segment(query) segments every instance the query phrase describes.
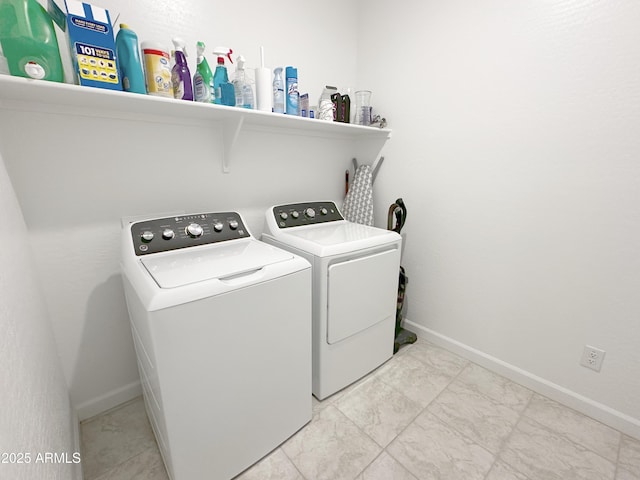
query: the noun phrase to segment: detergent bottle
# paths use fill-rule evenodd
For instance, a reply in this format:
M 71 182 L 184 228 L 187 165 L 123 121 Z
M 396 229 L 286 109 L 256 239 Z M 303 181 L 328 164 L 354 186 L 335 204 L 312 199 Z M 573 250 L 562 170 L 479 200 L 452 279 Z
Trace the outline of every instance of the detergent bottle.
M 63 82 L 64 74 L 55 30 L 50 16 L 37 0 L 0 0 L 0 43 L 8 64 L 9 71 L 14 76 Z
M 142 94 L 147 94 L 146 89 L 141 57 L 139 49 L 138 38 L 134 31 L 130 29 L 127 24 L 121 23 L 120 28 L 116 36 L 116 56 L 124 91 Z
M 174 94 L 174 98 L 179 99 L 193 101 L 193 90 L 190 71 L 189 70 L 186 58 L 187 54 L 184 40 L 177 38 L 173 38 L 172 40 L 175 50 L 175 64 L 172 69 L 172 82 Z
M 213 52 L 217 57 L 217 66 L 213 77 L 214 89 L 214 103 L 217 104 L 229 106 L 235 106 L 235 91 L 233 85 L 229 82 L 227 70 L 225 66 L 225 55 L 232 64 L 233 62 L 231 57 L 232 49 L 225 47 L 217 47 Z
M 205 50 L 205 43 L 200 41 L 197 44 L 197 68 L 193 79 L 193 83 L 195 100 L 199 102 L 209 103 L 213 103 L 214 97 L 214 86 L 213 75 L 204 54 Z
M 235 100 L 236 106 L 249 109 L 255 109 L 255 104 L 253 90 L 246 78 L 245 69 L 244 70 L 245 58 L 241 55 L 236 58 L 237 65 L 233 84 L 235 92 Z

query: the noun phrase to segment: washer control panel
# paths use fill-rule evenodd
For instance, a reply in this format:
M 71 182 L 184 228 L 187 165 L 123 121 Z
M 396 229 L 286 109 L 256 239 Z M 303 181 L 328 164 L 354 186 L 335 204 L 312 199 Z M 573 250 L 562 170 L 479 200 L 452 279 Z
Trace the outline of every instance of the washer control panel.
M 135 252 L 137 256 L 215 243 L 242 238 L 251 237 L 239 214 L 235 212 L 224 212 L 222 213 L 202 213 L 148 220 L 133 223 L 130 227 Z
M 344 220 L 335 203 L 329 201 L 327 202 L 310 202 L 284 205 L 273 207 L 273 212 L 276 223 L 280 228 L 285 228 L 317 224 L 335 221 Z

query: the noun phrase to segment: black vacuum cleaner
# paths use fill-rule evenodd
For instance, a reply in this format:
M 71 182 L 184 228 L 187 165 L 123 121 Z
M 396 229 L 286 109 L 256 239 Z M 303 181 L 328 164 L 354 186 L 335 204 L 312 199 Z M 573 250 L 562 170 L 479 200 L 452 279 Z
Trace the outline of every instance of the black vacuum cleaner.
M 408 283 L 408 278 L 403 267 L 400 265 L 396 315 L 394 350 L 394 355 L 400 349 L 401 345 L 414 343 L 417 339 L 417 334 L 405 329 L 401 326 L 402 320 L 402 312 L 404 304 L 404 299 L 406 287 Z M 402 198 L 399 198 L 389 207 L 387 228 L 400 234 L 402 228 L 406 220 L 407 210 Z M 395 227 L 393 225 L 395 218 Z

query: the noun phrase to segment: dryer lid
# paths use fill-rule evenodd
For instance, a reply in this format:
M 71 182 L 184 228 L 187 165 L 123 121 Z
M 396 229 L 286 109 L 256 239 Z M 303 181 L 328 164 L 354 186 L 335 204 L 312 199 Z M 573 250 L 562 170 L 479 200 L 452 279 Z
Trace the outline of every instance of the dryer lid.
M 188 248 L 144 257 L 140 261 L 160 288 L 173 288 L 213 279 L 222 279 L 257 270 L 268 265 L 289 260 L 294 257 L 291 253 L 252 239 L 243 239 L 212 245 Z
M 395 232 L 379 228 L 345 221 L 309 226 L 304 226 L 285 229 L 272 233 L 273 237 L 282 242 L 318 256 L 329 256 L 382 245 L 399 241 L 401 237 Z

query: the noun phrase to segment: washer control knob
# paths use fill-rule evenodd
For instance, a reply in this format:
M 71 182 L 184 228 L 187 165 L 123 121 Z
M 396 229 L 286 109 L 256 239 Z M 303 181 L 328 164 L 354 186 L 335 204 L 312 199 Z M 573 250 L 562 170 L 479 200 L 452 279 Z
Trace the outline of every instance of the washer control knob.
M 279 215 L 282 220 L 286 220 L 288 217 L 288 216 L 287 212 L 280 212 L 280 214 Z
M 322 207 L 320 211 L 321 215 L 327 215 L 328 211 L 326 208 Z
M 142 242 L 147 243 L 148 243 L 152 241 L 154 237 L 154 233 L 151 231 L 145 231 L 141 234 L 141 238 Z
M 299 218 L 299 212 L 297 211 L 293 211 L 291 215 L 295 219 Z
M 166 240 L 170 240 L 174 238 L 175 237 L 175 233 L 172 229 L 166 228 L 168 229 L 163 230 L 162 234 L 162 238 Z
M 228 224 L 231 230 L 235 230 L 238 228 L 239 224 L 237 220 L 233 219 L 231 220 L 229 220 Z
M 213 227 L 216 232 L 220 232 L 223 230 L 224 226 L 222 222 L 218 222 L 214 223 Z
M 307 208 L 304 212 L 305 216 L 306 216 L 309 218 L 314 218 L 316 214 L 315 210 L 312 208 Z
M 185 229 L 185 233 L 192 238 L 197 238 L 202 236 L 204 232 L 202 226 L 196 223 L 190 223 Z

